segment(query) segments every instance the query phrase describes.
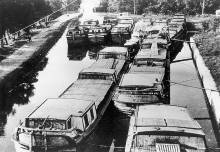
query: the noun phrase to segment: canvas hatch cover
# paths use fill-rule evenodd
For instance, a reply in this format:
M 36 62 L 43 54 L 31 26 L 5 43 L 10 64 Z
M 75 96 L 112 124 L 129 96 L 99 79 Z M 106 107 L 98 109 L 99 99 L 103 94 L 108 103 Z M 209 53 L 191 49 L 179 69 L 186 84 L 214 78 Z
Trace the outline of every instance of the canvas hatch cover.
M 165 72 L 165 68 L 163 67 L 156 67 L 146 66 L 142 66 L 132 65 L 129 71 L 129 73 L 143 72 L 144 73 L 159 73 L 164 74 Z
M 146 105 L 144 106 L 140 106 L 138 112 L 138 114 L 136 118 L 136 126 L 139 128 L 138 131 L 151 131 L 155 130 L 155 128 L 156 127 L 167 127 L 168 129 L 169 130 L 178 131 L 178 127 L 179 128 L 189 131 L 189 132 L 204 135 L 204 134 L 201 129 L 201 127 L 198 123 L 198 122 L 192 119 L 188 112 L 186 108 L 176 106 L 168 105 Z M 161 132 L 164 129 L 160 128 Z M 149 127 L 150 128 L 147 128 L 145 127 Z M 150 127 L 154 127 L 154 128 L 152 128 Z
M 157 73 L 128 73 L 124 75 L 120 84 L 121 87 L 126 86 L 141 86 L 150 87 L 154 86 L 157 83 L 161 83 L 163 79 L 164 75 L 165 74 Z
M 80 74 L 86 74 L 84 73 L 93 74 L 99 74 L 108 75 L 112 75 L 116 72 L 115 71 L 114 69 L 98 68 L 88 67 L 90 68 L 86 68 L 81 71 Z
M 101 50 L 100 50 L 99 54 L 126 54 L 127 52 L 127 48 L 125 47 L 107 47 L 105 48 Z

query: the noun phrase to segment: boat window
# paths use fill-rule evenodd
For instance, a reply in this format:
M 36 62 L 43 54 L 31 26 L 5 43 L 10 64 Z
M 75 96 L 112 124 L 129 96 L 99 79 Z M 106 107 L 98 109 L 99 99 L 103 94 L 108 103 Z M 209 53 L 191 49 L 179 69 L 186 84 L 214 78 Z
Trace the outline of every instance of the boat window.
M 67 120 L 67 129 L 70 129 L 71 127 L 71 118 Z
M 90 109 L 91 119 L 92 122 L 94 120 L 94 116 L 93 109 Z
M 69 31 L 69 35 L 72 35 L 74 33 L 70 32 Z
M 85 128 L 87 128 L 89 124 L 88 118 L 87 114 L 85 114 L 84 119 L 85 124 Z

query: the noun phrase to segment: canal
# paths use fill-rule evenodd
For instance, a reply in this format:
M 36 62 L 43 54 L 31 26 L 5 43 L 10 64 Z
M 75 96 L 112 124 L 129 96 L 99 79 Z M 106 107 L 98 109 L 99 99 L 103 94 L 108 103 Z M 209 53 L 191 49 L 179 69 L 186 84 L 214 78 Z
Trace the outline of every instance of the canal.
M 25 117 L 29 114 L 47 98 L 55 98 L 59 96 L 69 85 L 77 79 L 79 73 L 82 69 L 87 67 L 92 64 L 95 60 L 96 54 L 102 47 L 101 46 L 69 49 L 67 44 L 66 37 L 67 29 L 62 36 L 56 44 L 52 47 L 47 56 L 40 61 L 36 66 L 28 69 L 24 69 L 23 74 L 17 79 L 19 81 L 13 82 L 13 86 L 8 89 L 4 99 L 4 101 L 0 101 L 3 105 L 0 109 L 0 151 L 7 152 L 15 152 L 14 145 L 11 139 L 15 127 L 19 125 L 20 121 L 23 121 Z M 97 130 L 90 137 L 85 143 L 88 148 L 81 150 L 84 151 L 100 151 L 109 151 L 110 147 L 114 145 L 119 147 L 125 144 L 126 137 L 129 119 L 121 114 L 114 108 L 113 103 L 108 109 L 101 122 Z M 119 152 L 123 149 L 119 148 Z
M 8 92 L 5 96 L 4 101 L 0 101 L 4 106 L 0 108 L 0 151 L 7 152 L 15 152 L 14 145 L 11 139 L 14 128 L 19 124 L 20 120 L 22 120 L 47 98 L 56 98 L 73 82 L 77 79 L 79 72 L 84 68 L 92 64 L 95 61 L 96 53 L 103 47 L 101 46 L 82 48 L 68 49 L 66 38 L 66 30 L 57 43 L 52 47 L 47 56 L 40 61 L 38 65 L 29 69 L 25 69 L 22 75 L 12 88 L 8 89 Z M 117 110 L 112 103 L 111 103 L 94 133 L 84 142 L 84 148 L 81 149 L 82 152 L 119 152 L 124 151 L 124 147 L 128 131 L 129 123 L 129 118 Z M 179 87 L 173 84 L 171 86 L 172 98 L 177 98 L 183 100 L 172 100 L 171 104 L 175 104 L 188 107 L 194 118 L 198 118 L 201 125 L 206 129 L 208 144 L 212 147 L 216 147 L 216 142 L 213 133 L 212 125 L 209 116 L 205 101 L 192 103 L 192 98 L 196 96 L 185 96 L 181 98 L 179 95 L 189 90 L 184 87 Z M 192 85 L 192 82 L 196 80 L 196 84 L 200 85 L 197 74 L 193 65 L 192 61 L 187 61 L 191 64 L 186 66 L 186 63 L 180 62 L 171 65 L 171 80 L 175 82 L 186 82 Z M 204 100 L 203 92 L 202 94 L 201 90 L 196 101 Z M 188 48 L 184 46 L 182 52 L 189 52 Z M 180 53 L 179 56 L 184 57 Z M 198 90 L 193 93 L 196 94 Z M 188 54 L 186 57 L 189 58 Z

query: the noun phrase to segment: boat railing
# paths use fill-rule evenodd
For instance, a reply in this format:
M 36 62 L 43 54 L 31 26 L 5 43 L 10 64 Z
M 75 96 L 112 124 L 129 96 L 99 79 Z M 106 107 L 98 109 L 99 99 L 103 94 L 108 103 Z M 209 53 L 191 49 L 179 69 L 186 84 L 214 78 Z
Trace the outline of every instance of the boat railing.
M 118 94 L 119 93 L 123 93 L 133 95 L 144 95 L 142 96 L 147 95 L 159 95 L 161 91 L 161 89 L 156 87 L 157 88 L 153 88 L 143 89 L 138 90 L 128 89 L 130 90 L 126 89 L 117 89 Z
M 19 126 L 18 129 L 20 129 L 21 132 L 19 133 L 26 133 L 30 134 L 34 132 L 39 132 L 43 133 L 44 132 L 59 133 L 72 133 L 73 130 L 77 130 L 76 129 L 68 130 L 58 130 L 48 129 L 42 128 L 44 129 L 36 128 L 28 128 L 23 126 Z

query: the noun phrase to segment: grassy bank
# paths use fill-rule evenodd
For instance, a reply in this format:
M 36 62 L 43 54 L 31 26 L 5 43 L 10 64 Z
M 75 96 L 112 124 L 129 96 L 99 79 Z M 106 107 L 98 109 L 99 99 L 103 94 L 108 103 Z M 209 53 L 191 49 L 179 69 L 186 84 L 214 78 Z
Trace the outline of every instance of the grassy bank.
M 220 32 L 213 31 L 213 26 L 210 26 L 206 29 L 203 28 L 201 33 L 194 35 L 194 38 L 197 46 L 201 54 L 206 65 L 209 69 L 217 85 L 218 90 L 220 90 Z M 209 25 L 213 24 L 213 19 L 210 23 L 209 21 Z

